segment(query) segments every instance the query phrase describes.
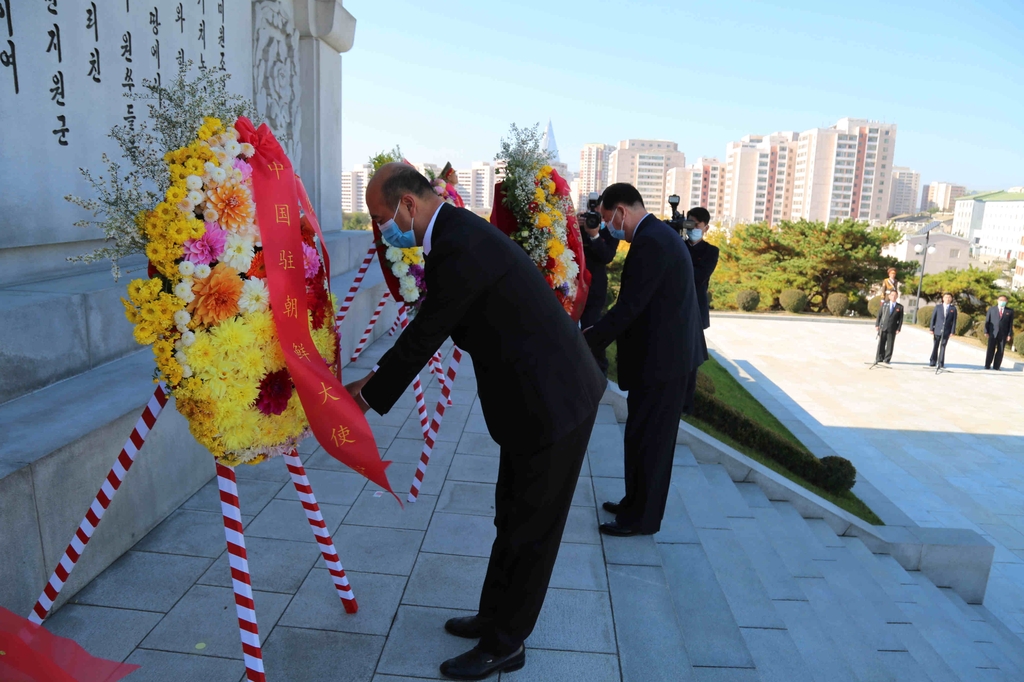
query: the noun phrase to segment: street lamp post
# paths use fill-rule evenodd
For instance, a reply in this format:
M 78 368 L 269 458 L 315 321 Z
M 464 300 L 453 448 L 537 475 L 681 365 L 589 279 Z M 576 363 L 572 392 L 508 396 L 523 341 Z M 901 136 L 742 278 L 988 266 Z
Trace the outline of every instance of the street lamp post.
M 927 255 L 935 253 L 936 249 L 934 246 L 929 246 L 930 236 L 930 229 L 925 233 L 926 237 L 924 245 L 918 243 L 914 248 L 915 254 L 921 255 L 923 253 L 916 300 L 915 301 L 914 324 L 918 324 L 918 314 L 923 281 L 927 259 Z

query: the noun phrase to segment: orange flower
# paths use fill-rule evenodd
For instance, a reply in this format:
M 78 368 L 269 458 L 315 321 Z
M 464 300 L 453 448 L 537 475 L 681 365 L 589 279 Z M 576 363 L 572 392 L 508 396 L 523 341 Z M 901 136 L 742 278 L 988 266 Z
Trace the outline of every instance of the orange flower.
M 195 298 L 187 307 L 188 312 L 192 313 L 194 321 L 206 326 L 215 325 L 239 312 L 238 303 L 242 290 L 243 282 L 236 271 L 225 264 L 220 262 L 213 270 L 208 278 L 194 281 L 193 290 Z
M 207 192 L 209 202 L 217 211 L 220 225 L 231 232 L 246 229 L 253 223 L 254 215 L 254 205 L 248 190 L 241 185 L 232 182 L 223 184 Z
M 261 250 L 256 253 L 246 274 L 247 278 L 253 278 L 266 279 L 266 272 L 263 251 Z

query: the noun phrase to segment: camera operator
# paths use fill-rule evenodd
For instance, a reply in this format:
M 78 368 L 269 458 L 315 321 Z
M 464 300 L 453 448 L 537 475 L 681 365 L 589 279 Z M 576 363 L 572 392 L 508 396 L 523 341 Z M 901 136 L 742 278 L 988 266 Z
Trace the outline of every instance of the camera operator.
M 696 207 L 691 209 L 686 213 L 687 220 L 692 221 L 693 226 L 689 228 L 685 238 L 693 264 L 695 282 L 697 287 L 697 296 L 704 330 L 710 327 L 708 293 L 709 280 L 717 266 L 720 250 L 702 239 L 707 232 L 710 219 L 710 212 L 705 207 Z
M 620 240 L 612 236 L 597 210 L 598 194 L 592 191 L 588 201 L 588 212 L 579 215 L 586 268 L 591 274 L 590 290 L 580 321 L 581 328 L 586 329 L 594 325 L 602 316 L 607 306 L 607 275 L 606 266 L 613 261 Z M 592 348 L 592 352 L 602 372 L 606 375 L 609 364 L 605 348 Z

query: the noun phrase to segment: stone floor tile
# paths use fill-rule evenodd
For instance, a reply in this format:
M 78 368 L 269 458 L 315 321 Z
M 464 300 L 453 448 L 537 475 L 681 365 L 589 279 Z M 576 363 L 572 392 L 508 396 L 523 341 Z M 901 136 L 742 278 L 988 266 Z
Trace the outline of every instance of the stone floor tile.
M 554 588 L 607 591 L 608 585 L 602 547 L 598 545 L 567 543 L 563 542 L 559 549 L 558 555 L 551 578 L 550 586 Z
M 404 503 L 407 494 L 411 487 L 413 479 L 418 467 L 418 463 L 394 462 L 386 468 L 386 474 L 393 491 L 400 496 Z M 438 495 L 441 491 L 450 463 L 444 459 L 438 460 L 431 459 L 424 477 L 421 483 L 420 494 Z M 377 491 L 383 489 L 372 482 L 368 481 L 364 490 Z
M 650 535 L 641 535 L 629 537 L 619 537 L 607 535 L 601 535 L 605 560 L 609 568 L 613 565 L 661 566 L 661 557 L 657 547 L 656 536 Z
M 245 530 L 247 536 L 271 538 L 303 542 L 317 542 L 309 523 L 304 510 L 298 501 L 276 500 L 270 502 Z M 319 507 L 324 518 L 328 532 L 334 533 L 349 511 L 349 507 L 320 503 Z
M 450 478 L 445 483 L 437 503 L 437 511 L 449 513 L 458 513 L 485 516 L 493 519 L 495 512 L 495 485 L 483 483 L 464 482 L 459 480 L 454 480 Z
M 136 649 L 125 662 L 142 666 L 127 678 L 134 682 L 238 682 L 245 673 L 244 661 L 200 655 L 175 653 L 142 649 Z
M 492 456 L 461 454 L 455 454 L 449 469 L 448 480 L 495 484 L 497 480 L 499 458 Z
M 568 651 L 556 651 L 541 649 L 528 649 L 525 667 L 518 671 L 500 674 L 501 682 L 619 682 L 620 678 L 618 658 L 614 655 Z
M 320 560 L 320 549 L 318 544 L 306 542 L 249 536 L 246 539 L 246 548 L 253 589 L 261 591 L 295 594 L 310 569 Z M 228 555 L 226 550 L 198 580 L 198 584 L 226 587 L 233 587 Z
M 489 557 L 496 534 L 496 530 L 492 519 L 486 517 L 436 512 L 433 517 L 420 551 L 427 552 L 468 556 Z
M 240 509 L 243 514 L 251 516 L 257 515 L 272 498 L 284 487 L 280 482 L 241 478 L 236 476 Z M 220 493 L 216 476 L 184 503 L 180 508 L 206 511 L 221 514 Z M 283 460 L 275 461 L 281 458 L 275 458 L 275 460 L 252 466 L 259 467 L 279 467 L 287 472 Z
M 787 631 L 782 629 L 740 628 L 742 635 L 753 658 L 762 682 L 813 682 L 814 678 Z
M 129 551 L 118 559 L 72 598 L 75 603 L 167 613 L 188 590 L 211 564 L 212 560 L 208 558 L 135 551 Z
M 616 648 L 611 607 L 608 594 L 604 592 L 595 592 L 550 588 L 547 593 L 536 627 L 526 643 L 528 648 L 551 649 L 569 651 L 603 653 L 616 653 Z
M 170 514 L 165 520 L 137 543 L 133 549 L 144 551 L 216 558 L 225 550 L 226 544 L 222 514 L 192 510 L 178 509 Z M 246 528 L 253 517 L 242 515 L 243 523 Z
M 382 452 L 386 451 L 393 441 L 397 436 L 400 429 L 398 426 L 394 426 L 383 424 L 371 424 L 371 431 L 379 451 Z
M 711 667 L 694 667 L 693 672 L 695 682 L 761 682 L 761 679 L 756 670 L 752 668 L 733 668 Z
M 581 476 L 578 480 L 572 503 L 573 506 L 579 506 L 593 508 L 595 504 L 594 494 L 592 480 L 589 476 Z
M 569 512 L 564 532 L 562 538 L 562 543 L 578 543 L 599 545 L 601 541 L 598 529 L 598 521 L 595 508 L 579 507 L 572 507 Z
M 614 408 L 610 405 L 603 404 L 599 406 L 597 416 L 595 423 L 598 424 L 618 424 L 617 419 L 615 415 Z
M 366 417 L 371 426 L 378 425 L 390 426 L 396 428 L 401 428 L 413 410 L 396 405 L 385 415 L 379 415 L 372 409 L 366 413 Z
M 464 427 L 464 433 L 489 434 L 485 419 L 482 413 L 476 414 L 471 413 Z
M 196 585 L 186 594 L 141 643 L 142 648 L 227 658 L 243 659 L 233 590 L 229 588 Z M 290 600 L 291 596 L 273 593 L 254 592 L 254 598 L 257 622 L 260 632 L 269 634 Z M 197 644 L 205 645 L 197 650 Z
M 94 656 L 115 661 L 123 661 L 163 617 L 160 613 L 68 603 L 46 619 L 43 626 L 53 634 L 73 640 Z
M 354 595 L 359 605 L 358 613 L 346 614 L 330 574 L 326 569 L 316 568 L 310 572 L 279 621 L 282 626 L 387 636 L 407 582 L 404 576 L 363 573 L 346 571 Z
M 291 628 L 278 624 L 263 648 L 264 667 L 268 681 L 307 682 L 369 682 L 373 676 L 377 661 L 385 643 L 385 637 L 358 634 Z
M 624 483 L 622 478 L 612 478 L 595 476 L 591 479 L 593 485 L 596 505 L 599 507 L 606 501 L 617 503 L 621 501 L 624 495 Z
M 315 469 L 307 466 L 306 473 L 315 497 L 318 503 L 351 506 L 363 489 L 367 479 L 360 474 L 337 471 Z M 277 499 L 294 500 L 298 499 L 294 485 L 289 484 L 283 487 L 276 495 Z
M 384 455 L 383 459 L 395 462 L 416 463 L 420 461 L 424 443 L 422 437 L 397 437 Z M 440 461 L 450 464 L 455 448 L 455 443 L 436 442 L 430 453 L 430 465 Z
M 456 450 L 457 453 L 484 456 L 498 457 L 500 453 L 500 447 L 491 437 L 486 431 L 482 432 L 473 432 L 468 430 L 468 422 L 467 428 L 463 433 Z
M 403 605 L 399 608 L 398 613 L 377 667 L 377 672 L 383 674 L 433 679 L 440 679 L 439 665 L 444 661 L 460 654 L 472 647 L 473 642 L 448 634 L 444 629 L 444 624 L 449 618 L 474 615 L 475 611 L 464 611 Z
M 433 607 L 463 609 L 474 611 L 478 608 L 480 594 L 489 561 L 482 557 L 474 557 L 424 553 L 420 554 L 402 598 L 402 604 Z
M 346 518 L 346 525 L 357 525 L 418 530 L 426 530 L 438 497 L 421 493 L 414 504 L 403 500 L 404 509 L 392 496 L 385 494 L 379 496 L 373 491 L 365 490 L 359 497 Z
M 423 531 L 371 527 L 367 526 L 343 525 L 334 533 L 335 546 L 345 570 L 408 576 L 412 570 L 424 535 Z

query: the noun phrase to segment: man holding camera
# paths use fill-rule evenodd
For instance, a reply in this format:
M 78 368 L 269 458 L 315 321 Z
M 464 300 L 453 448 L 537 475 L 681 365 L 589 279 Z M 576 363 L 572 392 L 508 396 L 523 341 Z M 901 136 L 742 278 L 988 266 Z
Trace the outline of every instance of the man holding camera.
M 656 533 L 660 528 L 669 490 L 676 437 L 690 375 L 708 358 L 697 298 L 693 267 L 690 256 L 677 231 L 646 211 L 639 191 L 627 182 L 609 185 L 600 199 L 599 211 L 612 236 L 623 238 L 631 245 L 623 267 L 621 286 L 616 305 L 584 335 L 592 348 L 604 348 L 617 339 L 618 379 L 621 388 L 628 391 L 628 414 L 624 438 L 625 496 L 618 502 L 605 502 L 603 508 L 617 515 L 615 521 L 600 525 L 601 533 L 619 536 Z
M 693 265 L 697 298 L 704 330 L 710 327 L 708 288 L 711 277 L 717 266 L 719 255 L 719 248 L 704 241 L 704 236 L 709 228 L 710 214 L 706 208 L 702 207 L 690 208 L 686 215 L 687 220 L 692 222 L 692 226 L 687 231 L 685 243 L 687 244 Z
M 588 211 L 581 216 L 580 223 L 583 228 L 581 233 L 586 267 L 591 275 L 589 294 L 580 321 L 581 328 L 586 329 L 594 325 L 601 317 L 606 309 L 607 287 L 607 274 L 606 267 L 614 258 L 619 242 L 602 223 L 600 214 L 596 212 L 599 199 L 597 192 L 591 192 L 588 202 Z M 592 348 L 592 352 L 602 372 L 606 375 L 609 365 L 605 348 Z

